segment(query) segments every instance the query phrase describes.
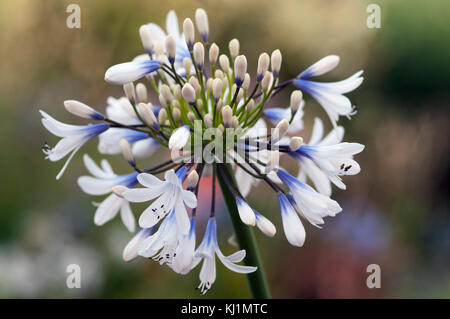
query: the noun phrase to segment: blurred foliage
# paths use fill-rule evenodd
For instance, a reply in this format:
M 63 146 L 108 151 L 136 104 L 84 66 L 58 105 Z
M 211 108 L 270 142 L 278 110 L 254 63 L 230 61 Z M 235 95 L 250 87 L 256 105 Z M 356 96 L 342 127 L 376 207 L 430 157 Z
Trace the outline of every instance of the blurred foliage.
M 164 26 L 167 11 L 176 9 L 180 22 L 187 16 L 193 17 L 195 7 L 207 9 L 213 40 L 226 52 L 230 39 L 237 37 L 249 61 L 249 70 L 255 70 L 258 53 L 279 48 L 283 54 L 282 78 L 289 79 L 326 54 L 339 54 L 343 60 L 337 69 L 323 77 L 324 81 L 341 79 L 361 69 L 365 69 L 365 83 L 350 96 L 360 112 L 351 120 L 341 119 L 347 133 L 345 140 L 361 142 L 367 147 L 357 158 L 363 168 L 360 175 L 345 179 L 347 191 L 335 191 L 334 197 L 343 204 L 344 212 L 326 223 L 322 230 L 307 225 L 307 240 L 304 248 L 293 248 L 285 239 L 275 198 L 262 202 L 268 191 L 261 185 L 250 197 L 255 207 L 275 222 L 279 231 L 273 239 L 257 234 L 270 284 L 274 297 L 450 297 L 450 262 L 449 177 L 449 124 L 450 42 L 449 1 L 381 1 L 382 29 L 367 29 L 366 24 L 368 1 L 256 1 L 171 1 L 167 0 L 137 1 L 30 1 L 0 1 L 0 67 L 2 74 L 0 85 L 0 139 L 3 151 L 0 162 L 2 168 L 0 230 L 0 297 L 105 297 L 172 298 L 197 297 L 198 270 L 182 277 L 145 259 L 124 264 L 120 253 L 131 236 L 117 219 L 100 228 L 92 223 L 94 208 L 76 185 L 76 177 L 85 173 L 79 153 L 60 182 L 54 178 L 62 164 L 45 161 L 40 149 L 46 139 L 52 145 L 56 140 L 41 127 L 38 109 L 42 108 L 63 122 L 82 123 L 63 110 L 62 103 L 65 99 L 78 99 L 101 109 L 106 106 L 106 96 L 121 96 L 121 89 L 103 82 L 104 71 L 111 65 L 128 60 L 142 52 L 138 31 L 140 24 L 152 21 Z M 245 277 L 231 272 L 219 264 L 217 280 L 207 297 L 249 297 Z M 81 290 L 72 291 L 65 287 L 65 265 L 72 260 L 88 265 Z M 370 290 L 365 286 L 367 264 L 380 263 L 382 271 L 382 289 Z M 66 6 L 70 3 L 79 3 L 82 15 L 82 29 L 66 28 Z M 221 243 L 227 254 L 233 250 L 226 240 L 233 233 L 224 207 L 219 211 Z M 307 97 L 304 137 L 308 138 L 314 116 L 326 117 L 316 102 Z M 109 158 L 124 173 L 128 169 L 121 160 Z M 289 96 L 280 94 L 276 102 L 287 106 Z M 82 150 L 95 155 L 96 145 L 92 143 Z

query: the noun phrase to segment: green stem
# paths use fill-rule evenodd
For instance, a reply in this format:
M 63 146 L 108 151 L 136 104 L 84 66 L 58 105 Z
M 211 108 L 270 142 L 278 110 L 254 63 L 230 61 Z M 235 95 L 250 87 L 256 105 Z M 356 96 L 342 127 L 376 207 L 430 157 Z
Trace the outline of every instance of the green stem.
M 256 271 L 247 275 L 247 277 L 253 299 L 267 299 L 271 298 L 262 263 L 259 255 L 254 233 L 252 228 L 244 224 L 240 219 L 234 196 L 229 189 L 221 174 L 217 174 L 217 175 L 225 202 L 228 208 L 240 249 L 246 249 L 246 257 L 244 260 L 244 264 L 248 266 L 255 266 L 259 268 Z

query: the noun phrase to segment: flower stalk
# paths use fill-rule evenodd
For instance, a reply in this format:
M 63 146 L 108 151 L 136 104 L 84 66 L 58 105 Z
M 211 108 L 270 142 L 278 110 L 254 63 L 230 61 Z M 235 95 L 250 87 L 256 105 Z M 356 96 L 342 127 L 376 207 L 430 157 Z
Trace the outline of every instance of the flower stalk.
M 234 196 L 230 190 L 222 174 L 217 174 L 217 178 L 222 192 L 224 201 L 229 211 L 238 244 L 240 249 L 244 249 L 247 253 L 247 254 L 243 264 L 255 266 L 258 268 L 255 272 L 247 274 L 248 282 L 251 294 L 254 299 L 269 299 L 271 297 L 264 269 L 256 242 L 253 229 L 247 225 L 244 224 L 240 219 Z

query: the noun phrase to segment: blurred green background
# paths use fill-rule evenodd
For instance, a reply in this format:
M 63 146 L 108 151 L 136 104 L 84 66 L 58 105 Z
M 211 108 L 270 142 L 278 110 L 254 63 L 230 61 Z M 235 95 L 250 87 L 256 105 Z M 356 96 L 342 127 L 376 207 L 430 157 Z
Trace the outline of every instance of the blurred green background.
M 328 54 L 337 54 L 342 58 L 339 67 L 322 79 L 332 81 L 342 79 L 361 69 L 365 69 L 363 86 L 349 95 L 360 111 L 351 121 L 343 119 L 339 122 L 346 128 L 345 140 L 363 143 L 367 148 L 357 158 L 363 170 L 359 175 L 344 179 L 348 191 L 335 190 L 333 195 L 345 210 L 335 218 L 328 218 L 322 230 L 306 225 L 307 237 L 304 248 L 291 247 L 285 239 L 275 198 L 263 184 L 250 196 L 253 206 L 272 218 L 279 231 L 273 239 L 257 234 L 273 298 L 311 298 L 450 297 L 450 266 L 449 169 L 450 1 L 380 1 L 382 29 L 369 29 L 366 25 L 368 1 L 263 1 L 259 0 L 195 1 L 150 0 L 146 1 L 0 1 L 0 139 L 2 148 L 0 196 L 0 297 L 87 297 L 198 298 L 198 268 L 185 276 L 176 275 L 171 270 L 144 259 L 125 264 L 121 258 L 122 249 L 131 237 L 118 218 L 102 227 L 93 225 L 93 199 L 82 193 L 76 184 L 77 176 L 86 173 L 81 160 L 82 152 L 90 152 L 97 161 L 96 142 L 88 144 L 75 158 L 61 180 L 56 182 L 55 177 L 62 164 L 46 161 L 40 150 L 45 140 L 52 146 L 58 141 L 41 126 L 38 108 L 42 109 L 64 122 L 82 124 L 82 120 L 73 117 L 63 109 L 63 100 L 77 99 L 103 110 L 108 96 L 122 96 L 121 88 L 106 84 L 103 79 L 105 70 L 111 65 L 128 60 L 142 52 L 138 31 L 139 26 L 150 21 L 165 26 L 165 16 L 170 9 L 175 9 L 180 22 L 186 17 L 193 18 L 196 7 L 203 7 L 208 12 L 212 38 L 225 52 L 232 37 L 239 38 L 242 52 L 247 55 L 250 70 L 255 70 L 258 54 L 279 48 L 283 54 L 282 79 L 292 78 L 309 65 Z M 250 297 L 245 276 L 230 272 L 217 262 L 218 276 L 212 289 L 206 296 L 212 298 Z M 328 123 L 323 111 L 315 101 L 306 97 L 304 137 L 309 136 L 314 116 L 320 116 Z M 232 231 L 223 206 L 218 212 L 221 245 L 227 254 L 235 249 L 226 242 Z M 80 264 L 82 271 L 82 289 L 66 288 L 66 266 L 71 263 Z M 81 6 L 81 29 L 68 29 L 66 8 L 72 2 Z M 366 267 L 371 263 L 381 265 L 381 289 L 368 289 Z M 127 168 L 120 156 L 108 157 L 118 172 L 126 172 Z M 288 105 L 288 95 L 280 95 L 278 103 Z

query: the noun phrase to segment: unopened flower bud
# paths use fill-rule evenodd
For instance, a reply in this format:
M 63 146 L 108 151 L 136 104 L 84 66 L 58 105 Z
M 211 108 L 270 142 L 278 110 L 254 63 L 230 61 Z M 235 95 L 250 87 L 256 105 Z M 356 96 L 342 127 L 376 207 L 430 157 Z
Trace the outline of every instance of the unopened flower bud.
M 204 43 L 209 41 L 209 27 L 207 14 L 205 10 L 200 8 L 198 8 L 195 13 L 195 18 L 197 27 Z
M 228 81 L 226 77 L 224 77 L 220 80 L 222 80 L 222 84 L 224 88 L 227 88 L 229 85 Z
M 229 49 L 231 57 L 233 60 L 237 57 L 239 53 L 240 45 L 238 39 L 232 39 L 229 43 Z
M 134 86 L 133 82 L 131 82 L 124 85 L 123 86 L 124 92 L 126 96 L 131 103 L 131 104 L 135 104 L 136 98 Z
M 102 120 L 104 119 L 104 115 L 98 112 L 89 106 L 81 102 L 74 100 L 66 100 L 65 102 L 64 100 L 64 105 L 67 111 L 73 114 L 83 118 L 97 120 Z
M 165 123 L 165 122 L 167 119 L 167 113 L 166 109 L 162 108 L 161 108 L 158 114 L 158 122 L 161 123 Z
M 180 150 L 186 145 L 190 138 L 190 129 L 188 125 L 184 125 L 174 130 L 170 136 L 168 145 L 169 149 L 174 150 Z
M 180 109 L 176 108 L 175 107 L 172 111 L 172 116 L 175 122 L 178 122 L 180 120 L 181 116 L 181 114 Z
M 223 100 L 220 99 L 217 103 L 216 106 L 216 112 L 221 112 L 223 105 Z
M 215 78 L 213 81 L 212 87 L 213 97 L 216 103 L 221 97 L 222 93 L 223 84 L 221 79 Z
M 246 72 L 244 79 L 242 86 L 242 87 L 244 90 L 248 90 L 250 85 L 250 80 L 251 82 L 250 75 L 247 73 Z
M 206 83 L 206 89 L 208 92 L 212 91 L 212 86 L 213 80 L 212 78 L 208 78 L 207 82 Z
M 175 84 L 177 85 L 174 85 L 173 92 L 174 97 L 178 100 L 179 99 L 182 97 L 181 90 L 181 86 L 179 84 Z
M 201 98 L 199 98 L 198 100 L 197 98 L 196 104 L 198 109 L 201 110 L 202 110 L 203 106 L 203 102 Z
M 185 69 L 186 73 L 186 75 L 190 75 L 192 66 L 192 60 L 190 58 L 186 57 L 183 60 L 183 68 Z
M 257 70 L 257 82 L 261 82 L 265 74 L 268 69 L 270 61 L 270 58 L 268 54 L 264 52 L 259 56 Z
M 195 102 L 196 98 L 196 94 L 194 89 L 192 85 L 188 83 L 187 83 L 183 86 L 182 90 L 182 94 L 184 99 L 190 104 L 196 103 Z
M 169 34 L 166 38 L 166 52 L 167 52 L 169 59 L 169 61 L 172 65 L 175 61 L 176 49 L 176 41 L 173 35 Z
M 239 121 L 237 117 L 236 116 L 232 116 L 231 127 L 234 127 L 232 128 L 237 129 L 239 126 Z
M 136 165 L 134 157 L 132 153 L 131 147 L 129 142 L 125 139 L 121 139 L 119 142 L 120 147 L 122 152 L 122 154 L 125 159 L 130 165 L 134 167 Z
M 277 78 L 279 74 L 281 66 L 282 60 L 282 56 L 280 50 L 276 49 L 278 50 L 273 51 L 271 57 L 271 67 L 274 77 Z
M 139 103 L 138 108 L 139 106 L 139 112 L 147 124 L 148 124 L 159 131 L 159 124 L 153 111 L 151 103 Z
M 239 90 L 238 94 L 236 98 L 236 102 L 240 102 L 242 100 L 244 92 L 244 90 Z
M 179 108 L 178 109 L 180 108 L 180 104 L 178 100 L 174 99 L 171 101 L 171 105 L 175 108 Z
M 166 103 L 170 103 L 174 98 L 168 85 L 164 84 L 163 84 L 160 89 L 160 93 L 163 97 L 165 99 Z
M 158 97 L 160 104 L 162 108 L 167 108 L 167 101 L 161 93 Z
M 256 225 L 261 231 L 263 233 L 267 236 L 272 237 L 276 234 L 276 229 L 272 222 L 268 219 L 259 213 L 255 212 L 256 220 Z
M 224 76 L 224 74 L 222 70 L 216 70 L 214 76 L 215 74 L 215 78 L 217 78 L 222 79 Z
M 225 128 L 226 127 L 230 127 L 232 123 L 232 110 L 230 106 L 228 105 L 227 105 L 222 108 L 222 116 Z
M 147 102 L 148 97 L 147 90 L 146 86 L 142 83 L 138 83 L 136 86 L 136 90 L 137 102 Z
M 142 25 L 139 30 L 140 37 L 144 48 L 147 53 L 151 56 L 152 54 L 152 42 L 151 31 L 148 25 Z
M 213 43 L 210 48 L 209 51 L 209 60 L 211 64 L 216 64 L 219 54 L 219 47 L 215 44 L 217 43 Z
M 188 189 L 194 189 L 197 185 L 199 180 L 199 176 L 196 170 L 192 170 L 187 177 L 186 184 L 186 185 Z
M 200 95 L 201 89 L 201 87 L 198 80 L 195 76 L 194 76 L 190 78 L 189 83 L 194 89 L 196 94 L 199 95 Z
M 190 122 L 194 122 L 196 118 L 194 113 L 190 111 L 187 113 L 187 117 Z
M 291 111 L 294 115 L 295 114 L 299 107 L 302 101 L 302 93 L 300 90 L 296 90 L 292 92 L 290 99 L 290 105 Z
M 190 52 L 191 50 L 192 52 L 194 41 L 195 35 L 194 26 L 192 21 L 190 18 L 186 18 L 183 23 L 183 31 L 186 41 L 187 46 Z
M 234 66 L 235 72 L 235 82 L 238 87 L 241 87 L 247 70 L 247 60 L 245 56 L 244 55 L 240 55 L 236 57 L 236 58 Z
M 284 137 L 287 132 L 289 128 L 289 122 L 285 119 L 283 119 L 277 124 L 273 131 L 273 133 L 271 137 L 271 143 L 277 143 L 280 139 Z
M 209 114 L 205 114 L 205 116 L 203 118 L 204 123 L 206 128 L 210 128 L 212 127 L 212 123 L 213 119 L 211 114 L 207 113 Z
M 271 72 L 267 71 L 266 72 L 261 82 L 261 86 L 264 92 L 266 92 L 268 91 L 270 86 L 272 82 L 273 77 Z
M 155 41 L 154 44 L 154 48 L 153 46 L 155 56 L 158 58 L 160 58 L 163 54 L 164 56 L 164 49 L 163 44 L 159 41 Z
M 193 53 L 196 65 L 197 65 L 198 69 L 202 70 L 203 69 L 204 61 L 204 47 L 202 43 L 198 42 L 194 44 Z
M 223 71 L 223 72 L 228 73 L 228 72 L 230 68 L 229 60 L 227 56 L 223 54 L 219 56 L 219 62 L 220 66 Z
M 319 76 L 328 72 L 335 68 L 338 64 L 340 60 L 339 56 L 335 55 L 330 55 L 323 58 L 322 59 L 315 63 L 306 70 L 300 74 L 300 78 L 308 79 L 309 78 Z
M 255 103 L 253 99 L 251 99 L 246 106 L 246 108 L 247 112 L 251 112 L 253 110 Z
M 299 149 L 303 143 L 303 138 L 301 137 L 295 136 L 291 138 L 289 142 L 289 147 L 292 152 L 293 152 Z

